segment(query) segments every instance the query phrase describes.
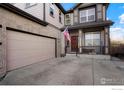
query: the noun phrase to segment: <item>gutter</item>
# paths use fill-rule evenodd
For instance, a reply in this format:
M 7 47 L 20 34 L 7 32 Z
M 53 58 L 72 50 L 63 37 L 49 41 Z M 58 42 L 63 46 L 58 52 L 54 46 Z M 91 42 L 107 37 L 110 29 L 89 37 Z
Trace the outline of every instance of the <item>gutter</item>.
M 66 14 L 66 11 L 65 10 L 60 3 L 55 3 L 56 6 L 65 14 Z
M 96 22 L 94 22 L 82 23 L 74 25 L 72 25 L 68 26 L 68 29 L 71 30 L 79 29 L 86 28 L 97 27 L 101 26 L 99 27 L 106 26 L 110 26 L 114 24 L 115 23 L 110 20 L 106 20 L 108 21 Z M 65 25 L 64 27 L 59 30 L 63 31 L 66 27 Z

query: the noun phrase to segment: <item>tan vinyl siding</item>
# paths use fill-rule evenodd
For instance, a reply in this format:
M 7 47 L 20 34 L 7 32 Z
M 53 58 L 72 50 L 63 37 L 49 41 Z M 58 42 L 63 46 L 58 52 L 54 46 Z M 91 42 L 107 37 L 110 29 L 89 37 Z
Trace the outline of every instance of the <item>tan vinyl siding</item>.
M 54 16 L 51 16 L 50 13 L 50 9 L 51 3 L 45 3 L 46 9 L 45 14 L 46 12 L 45 16 L 46 14 L 46 21 L 51 24 L 59 28 L 63 27 L 64 25 L 64 15 L 61 11 L 61 15 L 63 15 L 61 17 L 62 23 L 59 22 L 59 13 L 60 9 L 54 4 L 53 3 Z
M 15 3 L 14 6 L 15 6 L 30 14 L 42 20 L 43 20 L 43 3 L 34 3 L 34 6 L 32 3 L 32 6 L 28 7 L 26 7 L 26 3 Z

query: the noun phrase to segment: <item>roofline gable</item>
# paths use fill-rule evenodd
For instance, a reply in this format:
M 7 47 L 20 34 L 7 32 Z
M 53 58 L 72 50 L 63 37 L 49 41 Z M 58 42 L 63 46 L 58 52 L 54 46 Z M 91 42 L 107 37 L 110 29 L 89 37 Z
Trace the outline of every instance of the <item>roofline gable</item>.
M 84 3 L 77 3 L 73 8 L 65 12 L 67 13 L 71 13 L 82 4 Z M 100 3 L 106 6 L 106 10 L 108 8 L 109 4 L 110 3 Z M 99 3 L 93 3 L 94 5 Z
M 65 15 L 66 11 L 60 3 L 55 3 L 55 4 Z

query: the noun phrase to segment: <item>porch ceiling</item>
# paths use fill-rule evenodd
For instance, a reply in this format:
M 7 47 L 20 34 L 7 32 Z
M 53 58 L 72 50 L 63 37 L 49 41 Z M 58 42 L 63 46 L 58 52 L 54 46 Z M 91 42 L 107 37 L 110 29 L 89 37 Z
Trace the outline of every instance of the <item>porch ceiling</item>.
M 68 29 L 70 30 L 81 29 L 86 28 L 99 27 L 110 26 L 115 22 L 110 21 L 112 20 L 108 20 L 106 21 L 102 21 L 96 22 L 92 22 L 79 24 L 68 26 Z M 65 25 L 62 29 L 61 27 L 61 31 L 63 31 L 66 27 Z

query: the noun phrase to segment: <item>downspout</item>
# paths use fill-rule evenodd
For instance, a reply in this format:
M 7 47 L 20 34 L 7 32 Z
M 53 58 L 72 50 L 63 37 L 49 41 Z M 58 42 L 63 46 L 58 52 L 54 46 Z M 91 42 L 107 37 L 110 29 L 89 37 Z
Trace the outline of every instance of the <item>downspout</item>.
M 43 20 L 46 21 L 46 7 L 44 2 L 43 5 Z

